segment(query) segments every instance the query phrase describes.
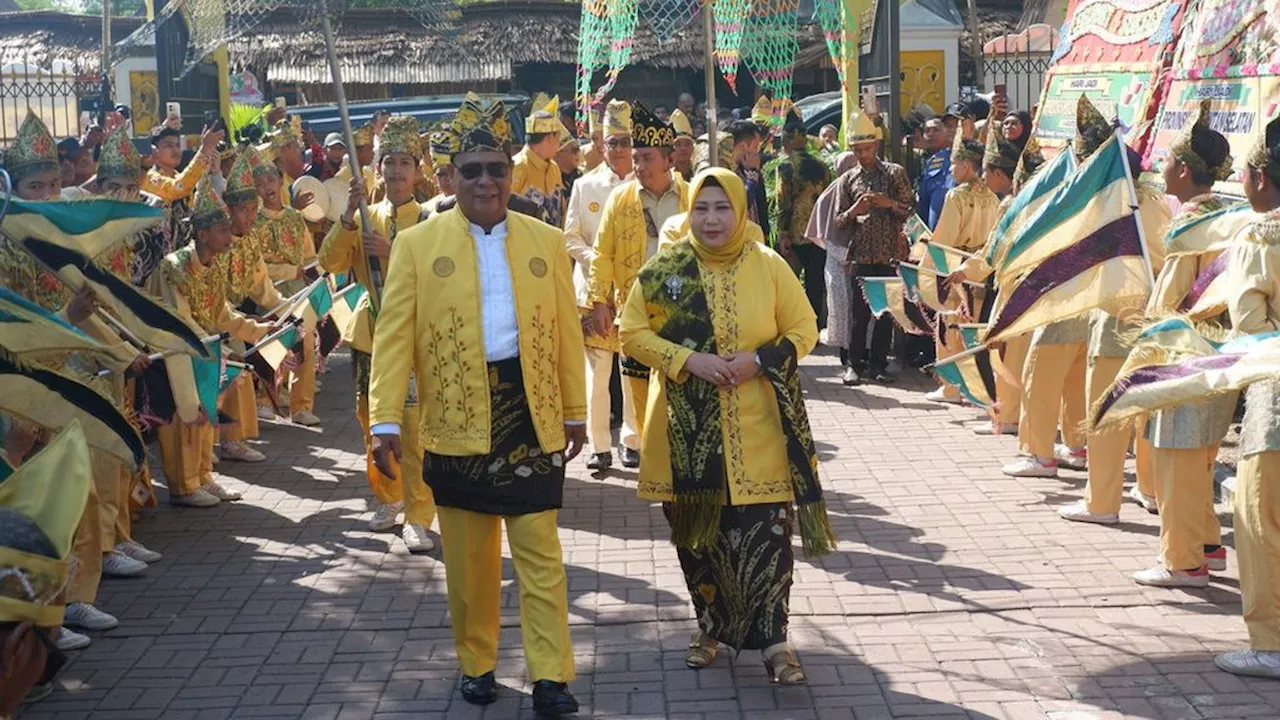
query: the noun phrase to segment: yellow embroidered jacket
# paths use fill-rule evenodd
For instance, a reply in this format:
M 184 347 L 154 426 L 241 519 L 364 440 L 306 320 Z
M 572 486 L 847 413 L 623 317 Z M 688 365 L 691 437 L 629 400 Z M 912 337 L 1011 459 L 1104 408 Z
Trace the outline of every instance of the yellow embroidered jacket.
M 226 332 L 236 339 L 250 344 L 267 334 L 270 325 L 259 322 L 236 311 L 227 303 L 225 275 L 217 273 L 214 265 L 207 266 L 201 263 L 194 242 L 166 256 L 158 272 L 153 273 L 149 279 L 148 291 L 166 301 L 182 318 L 192 321 L 206 332 L 211 334 Z
M 645 260 L 648 236 L 639 180 L 630 180 L 615 188 L 606 201 L 601 218 L 595 246 L 596 254 L 591 261 L 588 304 L 602 303 L 617 308 L 624 308 L 629 290 Z M 680 213 L 689 211 L 688 184 L 674 172 L 675 190 L 679 196 Z
M 415 370 L 418 386 L 421 448 L 434 453 L 455 456 L 484 455 L 491 451 L 490 387 L 484 348 L 478 263 L 469 221 L 456 206 L 402 233 L 393 247 L 391 263 L 376 327 L 370 387 L 370 424 L 401 422 L 410 373 Z M 540 446 L 550 453 L 565 448 L 564 422 L 586 420 L 585 365 L 582 358 L 583 338 L 573 288 L 570 261 L 560 232 L 530 217 L 508 212 L 506 247 L 516 306 L 520 360 L 529 407 Z
M 141 191 L 157 196 L 166 203 L 188 198 L 192 196 L 198 182 L 208 170 L 209 160 L 204 153 L 198 151 L 185 169 L 176 175 L 170 176 L 155 168 L 148 171 L 141 185 Z
M 563 224 L 563 211 L 561 199 L 563 184 L 562 174 L 559 167 L 555 162 L 542 159 L 526 146 L 515 155 L 512 175 L 511 192 L 525 197 L 539 206 L 548 224 L 559 226 Z
M 247 298 L 267 310 L 277 308 L 284 300 L 270 279 L 268 267 L 262 257 L 262 239 L 260 231 L 256 228 L 243 237 L 236 237 L 231 250 L 216 257 L 213 264 L 216 273 L 225 277 L 225 299 L 235 307 Z
M 759 242 L 748 241 L 741 260 L 717 271 L 699 264 L 719 352 L 753 351 L 783 336 L 794 344 L 798 359 L 808 354 L 818 341 L 817 318 L 796 275 L 782 257 Z M 762 374 L 751 380 L 729 390 L 720 390 L 721 420 L 730 504 L 737 505 L 794 501 L 779 408 L 774 390 Z M 651 325 L 651 315 L 641 291 L 631 294 L 622 312 L 620 333 L 625 353 L 652 368 L 645 419 L 638 493 L 642 499 L 665 501 L 673 500 L 666 390 L 668 384 L 684 382 L 690 377 L 684 366 L 693 351 L 660 337 Z
M 298 279 L 298 269 L 316 259 L 317 255 L 311 233 L 301 212 L 286 206 L 279 210 L 271 210 L 264 207 L 260 208 L 255 229 L 259 231 L 260 250 L 272 282 L 285 282 L 296 281 L 295 285 L 302 284 Z M 294 291 L 302 288 L 285 286 Z
M 368 260 L 363 248 L 360 228 L 361 220 L 358 212 L 354 217 L 355 230 L 347 230 L 340 222 L 333 225 L 324 239 L 318 255 L 320 265 L 325 271 L 333 273 L 351 271 L 368 292 L 362 297 L 348 326 L 341 329 L 343 341 L 355 350 L 371 354 L 373 347 L 373 320 L 368 295 L 373 290 Z M 428 214 L 422 205 L 413 200 L 393 209 L 391 201 L 384 199 L 369 207 L 369 216 L 374 230 L 393 243 L 398 233 L 419 223 Z M 381 262 L 384 279 L 388 272 L 388 258 L 383 258 Z

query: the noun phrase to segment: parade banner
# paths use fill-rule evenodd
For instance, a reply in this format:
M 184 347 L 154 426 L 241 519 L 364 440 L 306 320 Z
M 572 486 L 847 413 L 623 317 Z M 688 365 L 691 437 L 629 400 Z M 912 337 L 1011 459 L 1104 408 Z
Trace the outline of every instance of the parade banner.
M 1130 133 L 1146 120 L 1156 84 L 1158 65 L 1152 62 L 1138 66 L 1114 66 L 1068 67 L 1056 66 L 1050 69 L 1037 121 L 1036 135 L 1043 148 L 1058 152 L 1067 145 L 1075 134 L 1077 100 L 1082 95 L 1086 96 L 1107 119 L 1118 118 L 1122 126 L 1127 129 L 1126 140 L 1131 145 L 1142 139 Z

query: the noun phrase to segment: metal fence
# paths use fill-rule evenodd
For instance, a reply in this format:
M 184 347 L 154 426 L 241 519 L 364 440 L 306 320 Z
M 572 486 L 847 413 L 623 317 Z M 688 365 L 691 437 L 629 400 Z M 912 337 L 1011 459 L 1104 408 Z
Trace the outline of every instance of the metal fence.
M 28 112 L 33 112 L 43 120 L 54 137 L 80 136 L 85 129 L 82 125 L 82 105 L 93 106 L 101 95 L 102 83 L 95 70 L 87 71 L 64 61 L 58 61 L 45 65 L 18 61 L 5 64 L 0 70 L 0 145 L 6 145 L 13 140 Z
M 998 85 L 1005 85 L 1011 110 L 1032 110 L 1039 102 L 1053 52 L 1051 47 L 1047 52 L 1029 52 L 986 56 L 984 60 L 985 86 L 990 91 Z

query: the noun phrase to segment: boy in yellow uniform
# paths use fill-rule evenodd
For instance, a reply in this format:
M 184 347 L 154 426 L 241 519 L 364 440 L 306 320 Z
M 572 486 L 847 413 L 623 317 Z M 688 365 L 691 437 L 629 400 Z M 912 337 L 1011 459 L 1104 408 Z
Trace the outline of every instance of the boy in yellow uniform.
M 560 137 L 563 126 L 558 117 L 558 98 L 553 98 L 543 107 L 538 108 L 526 120 L 526 145 L 515 155 L 511 187 L 514 194 L 523 196 L 540 207 L 545 222 L 557 227 L 563 225 L 563 183 L 561 171 L 554 159 L 560 148 Z

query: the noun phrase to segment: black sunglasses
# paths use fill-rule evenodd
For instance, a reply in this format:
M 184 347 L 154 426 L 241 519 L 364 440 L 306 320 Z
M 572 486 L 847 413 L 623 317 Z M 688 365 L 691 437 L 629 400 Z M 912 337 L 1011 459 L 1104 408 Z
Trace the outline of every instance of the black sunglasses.
M 458 166 L 458 171 L 462 178 L 469 180 L 474 180 L 479 178 L 482 174 L 486 174 L 493 179 L 503 179 L 510 173 L 510 167 L 509 163 L 495 162 L 488 163 L 469 163 Z

